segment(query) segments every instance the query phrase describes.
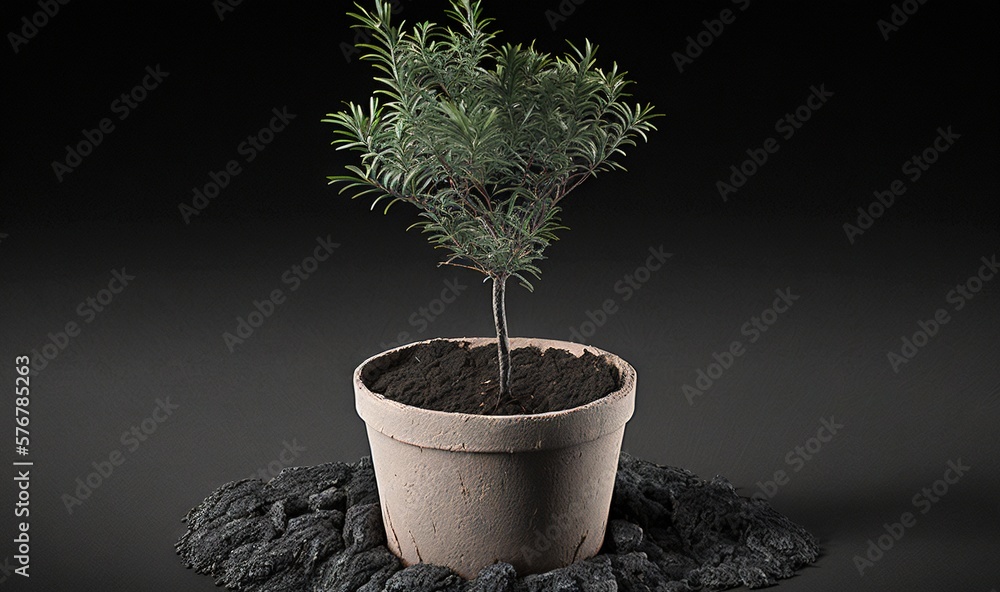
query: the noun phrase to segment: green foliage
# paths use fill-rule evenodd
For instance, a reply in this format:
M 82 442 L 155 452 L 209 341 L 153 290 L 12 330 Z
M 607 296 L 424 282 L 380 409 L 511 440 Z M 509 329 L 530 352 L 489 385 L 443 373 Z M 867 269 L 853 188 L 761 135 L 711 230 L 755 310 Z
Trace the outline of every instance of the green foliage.
M 452 0 L 448 14 L 461 28 L 454 29 L 423 21 L 407 31 L 392 24 L 390 3 L 378 1 L 373 13 L 360 7 L 351 16 L 373 36 L 365 56 L 381 73 L 374 79 L 383 84 L 366 108 L 349 102 L 345 111 L 329 114 L 323 121 L 336 125 L 336 147 L 361 153 L 361 166 L 348 165 L 348 174 L 329 177 L 330 183 L 343 183 L 342 190 L 373 198 L 372 207 L 403 202 L 417 206 L 421 220 L 413 225 L 428 235 L 430 243 L 449 252 L 441 263 L 474 269 L 497 281 L 514 277 L 531 290 L 527 276 L 539 277 L 538 262 L 560 229 L 561 200 L 586 179 L 604 171 L 623 168 L 616 159 L 654 128 L 652 107 L 626 104 L 628 80 L 615 64 L 608 72 L 596 66 L 596 47 L 587 41 L 581 50 L 571 44 L 567 55 L 554 57 L 520 44 L 493 45 L 495 33 L 486 30 L 492 19 L 483 18 L 480 1 Z

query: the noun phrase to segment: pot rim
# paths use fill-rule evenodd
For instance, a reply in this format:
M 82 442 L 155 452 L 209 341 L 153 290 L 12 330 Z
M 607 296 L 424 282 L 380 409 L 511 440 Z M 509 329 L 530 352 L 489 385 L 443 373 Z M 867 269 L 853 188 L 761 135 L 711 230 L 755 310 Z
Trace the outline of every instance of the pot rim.
M 586 351 L 604 358 L 619 370 L 621 387 L 599 399 L 573 408 L 536 414 L 486 415 L 432 410 L 397 402 L 370 390 L 360 377 L 364 367 L 376 359 L 394 352 L 434 341 L 442 340 L 468 343 L 472 347 L 496 343 L 496 337 L 463 337 L 459 338 L 435 338 L 402 345 L 371 356 L 355 368 L 353 376 L 355 392 L 356 410 L 369 428 L 390 438 L 423 448 L 455 451 L 505 453 L 553 449 L 581 444 L 622 429 L 634 412 L 636 373 L 631 365 L 616 355 L 593 346 L 571 342 L 538 338 L 510 337 L 511 349 L 533 345 L 543 350 L 553 348 L 566 350 L 578 356 Z

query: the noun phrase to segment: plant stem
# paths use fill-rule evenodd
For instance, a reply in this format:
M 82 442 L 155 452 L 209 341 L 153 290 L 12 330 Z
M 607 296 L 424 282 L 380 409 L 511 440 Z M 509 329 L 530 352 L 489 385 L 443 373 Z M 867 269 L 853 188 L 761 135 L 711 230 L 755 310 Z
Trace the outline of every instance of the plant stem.
M 498 401 L 498 407 L 501 400 L 510 395 L 510 352 L 505 309 L 505 284 L 507 279 L 506 275 L 493 276 L 493 311 L 498 344 L 499 378 L 500 391 Z

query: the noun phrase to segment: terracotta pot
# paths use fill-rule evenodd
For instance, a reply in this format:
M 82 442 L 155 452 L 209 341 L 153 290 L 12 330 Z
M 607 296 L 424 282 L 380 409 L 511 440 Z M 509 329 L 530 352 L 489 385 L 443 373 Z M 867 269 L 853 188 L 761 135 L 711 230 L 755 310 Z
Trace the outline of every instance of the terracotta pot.
M 412 344 L 382 353 L 363 362 L 354 373 L 357 412 L 366 423 L 389 548 L 407 565 L 420 562 L 447 566 L 466 578 L 474 577 L 482 568 L 500 561 L 512 563 L 520 575 L 548 571 L 597 554 L 603 542 L 625 424 L 633 413 L 636 382 L 635 370 L 619 357 L 596 348 L 570 342 L 511 337 L 511 349 L 527 346 L 564 349 L 580 356 L 585 350 L 604 357 L 620 370 L 622 388 L 598 400 L 572 409 L 531 415 L 489 416 L 428 410 L 395 402 L 369 390 L 361 380 L 362 368 L 371 361 Z M 491 338 L 451 339 L 476 346 L 497 343 Z

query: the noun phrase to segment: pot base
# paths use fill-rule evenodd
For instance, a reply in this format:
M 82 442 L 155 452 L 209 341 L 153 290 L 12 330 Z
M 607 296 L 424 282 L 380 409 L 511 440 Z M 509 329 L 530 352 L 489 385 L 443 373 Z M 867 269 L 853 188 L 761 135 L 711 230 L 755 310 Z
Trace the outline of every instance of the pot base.
M 597 554 L 603 542 L 614 477 L 593 467 L 616 467 L 623 430 L 580 445 L 551 451 L 507 453 L 457 453 L 413 446 L 401 446 L 379 432 L 368 430 L 374 465 L 391 467 L 391 487 L 379 487 L 388 546 L 406 565 L 427 562 L 447 565 L 466 578 L 473 578 L 482 567 L 498 562 L 511 563 L 520 574 L 539 573 L 562 567 Z M 405 521 L 394 520 L 390 508 L 406 508 Z M 427 495 L 426 484 L 433 484 L 435 495 Z

